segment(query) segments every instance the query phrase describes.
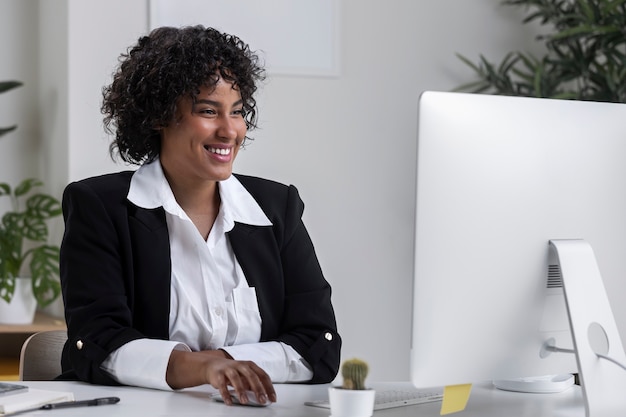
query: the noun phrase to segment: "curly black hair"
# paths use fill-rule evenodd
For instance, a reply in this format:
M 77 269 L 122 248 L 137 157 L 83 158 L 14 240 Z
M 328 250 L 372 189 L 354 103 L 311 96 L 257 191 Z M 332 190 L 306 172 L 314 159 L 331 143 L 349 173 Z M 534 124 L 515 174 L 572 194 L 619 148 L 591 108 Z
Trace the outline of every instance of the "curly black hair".
M 103 103 L 101 109 L 104 116 L 104 127 L 107 132 L 116 136 L 109 148 L 113 159 L 116 153 L 126 162 L 139 165 L 155 160 L 160 152 L 161 143 L 160 129 L 167 126 L 173 119 L 179 99 L 188 94 L 194 100 L 201 87 L 214 88 L 220 78 L 230 82 L 239 90 L 242 98 L 246 124 L 249 130 L 256 127 L 257 107 L 253 95 L 257 89 L 257 82 L 264 80 L 264 71 L 259 63 L 259 57 L 238 37 L 199 25 L 179 28 L 169 27 L 157 28 L 139 39 L 136 45 L 120 56 L 118 68 L 110 85 L 103 88 Z

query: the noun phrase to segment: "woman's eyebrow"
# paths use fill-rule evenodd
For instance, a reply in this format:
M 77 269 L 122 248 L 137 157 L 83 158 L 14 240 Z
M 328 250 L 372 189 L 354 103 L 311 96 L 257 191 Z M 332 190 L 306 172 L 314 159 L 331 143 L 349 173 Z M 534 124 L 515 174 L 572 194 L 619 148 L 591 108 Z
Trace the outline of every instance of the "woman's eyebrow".
M 201 104 L 206 104 L 217 107 L 221 107 L 223 106 L 222 102 L 217 101 L 208 99 L 197 99 L 194 103 L 194 105 Z M 235 106 L 242 105 L 244 100 L 240 99 L 238 100 L 232 104 L 233 108 Z

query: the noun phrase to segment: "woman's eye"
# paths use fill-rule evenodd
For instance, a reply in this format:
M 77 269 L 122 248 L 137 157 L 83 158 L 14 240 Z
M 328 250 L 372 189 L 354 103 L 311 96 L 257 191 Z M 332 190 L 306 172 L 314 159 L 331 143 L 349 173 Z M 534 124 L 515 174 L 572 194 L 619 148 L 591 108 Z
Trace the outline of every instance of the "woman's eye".
M 243 116 L 241 117 L 245 117 L 245 113 L 246 114 L 245 110 L 241 109 L 233 111 L 233 114 Z

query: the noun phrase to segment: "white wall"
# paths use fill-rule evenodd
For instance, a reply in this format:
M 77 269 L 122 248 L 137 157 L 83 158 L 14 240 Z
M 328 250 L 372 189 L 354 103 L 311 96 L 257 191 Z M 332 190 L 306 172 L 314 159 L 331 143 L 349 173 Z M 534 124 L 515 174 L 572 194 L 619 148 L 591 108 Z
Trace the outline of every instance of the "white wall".
M 0 181 L 15 185 L 24 178 L 36 174 L 38 169 L 39 131 L 38 119 L 40 110 L 37 104 L 38 78 L 38 25 L 33 23 L 33 17 L 37 17 L 37 1 L 14 1 L 0 0 L 0 39 L 2 39 L 0 66 L 0 81 L 17 80 L 22 81 L 26 86 L 0 94 L 0 127 L 6 127 L 17 124 L 19 129 L 0 138 Z M 0 211 L 7 204 L 0 198 Z
M 101 91 L 103 86 L 108 83 L 117 63 L 117 57 L 147 29 L 146 0 L 125 1 L 121 0 L 96 1 L 92 0 L 39 0 L 41 59 L 42 65 L 40 100 L 40 107 L 48 110 L 42 114 L 42 126 L 46 126 L 43 136 L 48 145 L 50 158 L 44 168 L 44 174 L 49 180 L 51 189 L 59 195 L 69 181 L 121 169 L 109 157 L 108 148 L 109 140 L 103 129 L 100 111 Z
M 448 90 L 473 78 L 471 73 L 454 55 L 456 51 L 474 59 L 481 53 L 496 60 L 509 51 L 533 46 L 533 28 L 521 25 L 522 11 L 502 6 L 495 0 L 385 0 L 341 0 L 341 76 L 334 78 L 272 76 L 260 94 L 261 129 L 252 133 L 256 139 L 239 157 L 236 171 L 270 178 L 297 185 L 307 206 L 305 218 L 326 275 L 334 289 L 334 300 L 340 331 L 344 339 L 343 357 L 360 356 L 370 361 L 372 380 L 408 380 L 409 332 L 413 251 L 413 227 L 416 150 L 417 102 L 421 90 Z M 39 64 L 41 71 L 41 104 L 34 106 L 34 90 L 21 90 L 27 104 L 7 112 L 6 95 L 0 96 L 0 122 L 18 120 L 22 137 L 45 135 L 51 127 L 58 127 L 48 149 L 49 164 L 44 168 L 58 193 L 68 181 L 124 168 L 110 162 L 99 110 L 101 88 L 116 64 L 117 56 L 147 28 L 147 0 L 0 0 L 0 34 L 21 40 L 9 45 L 9 54 L 17 63 L 0 62 L 0 79 L 30 75 L 24 68 Z M 22 177 L 27 170 L 20 165 L 24 160 L 33 168 L 31 151 L 38 149 L 34 143 L 26 147 L 8 146 L 6 138 L 0 142 L 0 179 Z M 6 10 L 19 16 L 41 12 L 42 54 L 33 54 L 38 42 L 23 25 L 5 29 Z M 26 123 L 30 111 L 42 111 L 42 126 Z M 58 71 L 50 78 L 46 71 L 52 59 Z

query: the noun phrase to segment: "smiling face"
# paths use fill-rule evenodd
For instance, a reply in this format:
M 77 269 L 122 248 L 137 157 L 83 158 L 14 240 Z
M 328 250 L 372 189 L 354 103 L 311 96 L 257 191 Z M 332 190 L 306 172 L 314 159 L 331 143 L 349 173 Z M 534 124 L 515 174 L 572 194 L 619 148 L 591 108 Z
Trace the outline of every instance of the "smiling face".
M 243 105 L 240 92 L 232 84 L 220 78 L 215 88 L 201 87 L 199 93 L 194 100 L 186 96 L 179 101 L 176 115 L 170 125 L 162 129 L 160 157 L 164 172 L 170 183 L 200 186 L 204 183 L 214 183 L 229 178 L 232 172 L 233 163 L 247 132 L 246 123 L 243 116 Z

